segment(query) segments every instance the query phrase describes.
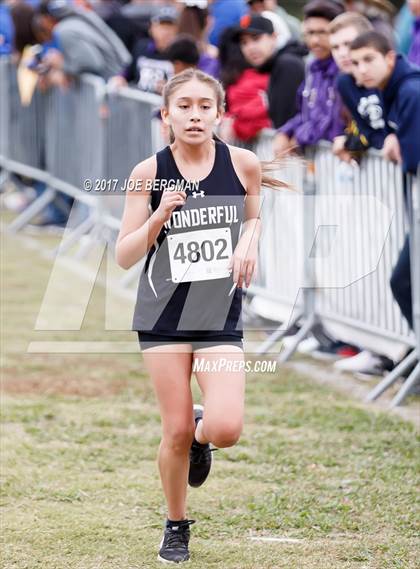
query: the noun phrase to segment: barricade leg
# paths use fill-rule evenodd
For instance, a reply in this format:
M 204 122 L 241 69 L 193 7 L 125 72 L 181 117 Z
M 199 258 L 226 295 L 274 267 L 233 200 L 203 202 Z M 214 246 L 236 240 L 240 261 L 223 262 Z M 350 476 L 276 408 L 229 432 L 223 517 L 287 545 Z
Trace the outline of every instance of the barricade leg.
M 416 350 L 413 350 L 397 367 L 388 374 L 386 376 L 374 389 L 370 391 L 365 400 L 365 402 L 371 402 L 375 400 L 392 385 L 398 380 L 407 369 L 415 363 L 418 357 Z
M 112 236 L 112 229 L 105 224 L 101 221 L 98 221 L 98 217 L 100 216 L 100 212 L 96 211 L 95 220 L 86 238 L 79 249 L 75 255 L 75 259 L 81 260 L 86 257 L 90 250 L 93 244 L 98 243 L 104 243 L 104 242 L 108 244 L 113 243 Z
M 75 228 L 71 230 L 71 234 L 61 242 L 59 246 L 52 251 L 52 255 L 62 254 L 68 251 L 71 247 L 77 243 L 82 236 L 90 231 L 94 227 L 96 219 L 96 214 L 94 213 L 82 222 Z
M 36 199 L 20 214 L 15 218 L 13 222 L 9 225 L 8 230 L 13 233 L 17 232 L 30 222 L 33 218 L 41 212 L 49 203 L 53 201 L 55 197 L 57 192 L 53 189 L 48 187 L 40 196 Z
M 9 180 L 10 179 L 10 175 L 9 172 L 4 169 L 3 169 L 1 170 L 0 171 L 0 192 L 3 187 Z
M 279 340 L 283 338 L 287 333 L 289 329 L 290 329 L 302 318 L 303 314 L 300 313 L 292 320 L 289 326 L 285 329 L 281 326 L 278 327 L 261 345 L 257 350 L 257 354 L 260 355 L 267 353 L 270 348 Z
M 278 360 L 281 363 L 285 363 L 295 352 L 297 348 L 300 343 L 308 334 L 314 327 L 316 323 L 316 318 L 315 314 L 311 314 L 306 320 L 296 335 L 293 343 L 279 355 Z
M 406 380 L 401 388 L 391 402 L 390 407 L 392 408 L 401 404 L 405 398 L 409 394 L 411 390 L 416 384 L 416 383 L 420 381 L 420 362 L 419 362 Z

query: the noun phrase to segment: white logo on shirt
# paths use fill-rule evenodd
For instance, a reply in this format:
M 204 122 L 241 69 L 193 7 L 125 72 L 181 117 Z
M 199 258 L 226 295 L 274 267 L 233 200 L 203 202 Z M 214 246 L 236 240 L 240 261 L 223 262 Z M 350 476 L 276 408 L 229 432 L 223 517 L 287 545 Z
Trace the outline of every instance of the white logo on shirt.
M 166 60 L 158 60 L 142 56 L 137 59 L 137 66 L 140 78 L 139 79 L 138 86 L 141 90 L 156 93 L 160 93 L 164 84 L 173 74 L 173 66 L 171 62 Z
M 385 127 L 385 122 L 383 118 L 383 111 L 381 106 L 379 97 L 375 93 L 366 97 L 362 97 L 359 102 L 357 109 L 360 115 L 364 118 L 368 118 L 371 127 L 375 129 L 380 129 Z

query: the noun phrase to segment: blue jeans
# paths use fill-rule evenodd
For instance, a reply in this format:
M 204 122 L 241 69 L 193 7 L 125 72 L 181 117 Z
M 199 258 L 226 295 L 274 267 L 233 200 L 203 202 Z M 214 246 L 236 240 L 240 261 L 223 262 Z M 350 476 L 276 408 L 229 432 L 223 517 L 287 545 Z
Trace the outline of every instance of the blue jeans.
M 73 203 L 73 199 L 72 197 L 62 193 L 57 193 L 56 197 L 44 208 L 41 214 L 44 223 L 55 224 L 59 225 L 67 222 Z M 38 197 L 45 191 L 46 185 L 42 182 L 36 181 L 32 184 Z

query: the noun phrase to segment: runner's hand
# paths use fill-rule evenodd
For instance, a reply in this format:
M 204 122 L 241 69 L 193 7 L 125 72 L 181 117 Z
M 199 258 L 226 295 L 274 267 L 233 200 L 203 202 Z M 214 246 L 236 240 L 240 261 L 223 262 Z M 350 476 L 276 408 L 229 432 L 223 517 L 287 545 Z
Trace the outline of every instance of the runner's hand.
M 178 207 L 184 205 L 187 197 L 185 192 L 181 191 L 175 191 L 165 190 L 162 194 L 161 200 L 159 206 L 155 212 L 161 221 L 162 223 L 166 223 L 170 218 L 173 211 Z
M 258 234 L 254 231 L 251 230 L 244 233 L 239 240 L 232 257 L 228 268 L 233 271 L 233 282 L 241 289 L 245 281 L 245 287 L 250 287 L 251 280 L 256 268 L 258 253 Z

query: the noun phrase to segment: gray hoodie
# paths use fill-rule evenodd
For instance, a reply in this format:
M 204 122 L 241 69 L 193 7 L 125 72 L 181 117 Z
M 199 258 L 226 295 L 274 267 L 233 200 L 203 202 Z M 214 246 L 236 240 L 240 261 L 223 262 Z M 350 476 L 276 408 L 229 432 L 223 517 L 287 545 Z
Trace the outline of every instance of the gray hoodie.
M 59 21 L 54 30 L 57 36 L 60 49 L 63 53 L 64 61 L 63 69 L 67 74 L 76 75 L 83 73 L 91 73 L 100 76 L 106 80 L 122 71 L 131 61 L 131 56 L 120 39 L 103 21 L 98 15 L 93 12 L 70 8 L 60 15 Z

